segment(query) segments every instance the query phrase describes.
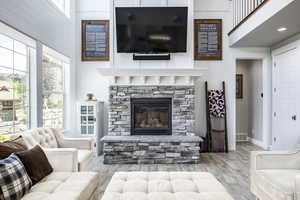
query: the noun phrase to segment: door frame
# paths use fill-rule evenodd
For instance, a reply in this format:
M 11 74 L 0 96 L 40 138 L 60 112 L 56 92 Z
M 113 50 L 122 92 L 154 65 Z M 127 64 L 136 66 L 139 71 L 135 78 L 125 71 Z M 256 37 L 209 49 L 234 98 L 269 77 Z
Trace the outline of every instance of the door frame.
M 262 122 L 263 139 L 262 141 L 254 140 L 250 142 L 266 150 L 270 148 L 271 136 L 271 132 L 272 124 L 271 126 L 272 108 L 272 103 L 271 105 L 272 99 L 272 65 L 271 52 L 270 48 L 240 48 L 234 49 L 233 47 L 232 51 L 233 55 L 234 66 L 234 73 L 232 78 L 234 79 L 234 92 L 236 87 L 235 83 L 236 71 L 236 61 L 239 59 L 246 60 L 262 60 L 263 64 L 262 68 L 263 72 L 263 92 L 264 96 L 263 101 L 263 124 Z M 236 115 L 234 121 L 234 127 L 236 127 Z M 234 104 L 236 106 L 236 100 L 234 97 Z M 236 107 L 234 106 L 234 113 L 236 111 Z
M 272 56 L 272 99 L 274 99 L 274 85 L 275 77 L 274 79 L 275 74 L 274 69 L 276 67 L 275 58 L 277 56 L 293 50 L 297 50 L 299 54 L 300 44 L 300 39 L 289 44 L 287 44 L 272 50 L 271 54 Z M 272 130 L 271 139 L 270 148 L 273 149 L 272 146 L 273 146 L 274 138 L 275 134 L 274 133 L 275 128 L 274 125 L 275 124 L 274 120 L 275 106 L 274 101 L 272 101 Z
M 264 149 L 268 149 L 267 141 L 266 136 L 264 129 L 264 120 L 265 122 L 264 114 L 265 108 L 264 110 L 266 99 L 265 101 L 265 97 L 263 97 L 262 100 L 262 110 L 261 115 L 262 123 L 260 132 L 262 133 L 263 141 L 258 140 L 253 138 L 249 138 L 248 136 L 248 141 Z M 265 94 L 264 79 L 264 66 L 265 68 L 264 62 L 264 58 L 252 58 L 254 57 L 248 58 L 244 58 L 245 57 L 241 58 L 236 58 L 235 63 L 235 70 L 237 74 L 237 61 L 240 60 L 256 61 L 260 60 L 262 64 L 261 68 L 262 86 L 262 93 Z M 235 100 L 235 111 L 236 109 L 237 103 Z M 238 121 L 235 118 L 236 122 Z M 235 129 L 237 125 L 238 124 L 236 124 Z M 249 136 L 249 133 L 248 134 Z

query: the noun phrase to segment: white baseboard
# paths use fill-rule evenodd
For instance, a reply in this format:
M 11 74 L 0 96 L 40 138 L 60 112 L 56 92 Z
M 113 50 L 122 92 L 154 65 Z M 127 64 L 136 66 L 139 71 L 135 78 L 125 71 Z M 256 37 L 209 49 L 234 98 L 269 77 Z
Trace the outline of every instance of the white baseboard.
M 248 137 L 248 141 L 255 145 L 264 149 L 267 149 L 265 145 L 262 141 L 257 140 L 253 138 Z
M 248 133 L 237 133 L 236 137 L 236 141 L 239 142 L 248 142 L 249 137 L 248 139 Z

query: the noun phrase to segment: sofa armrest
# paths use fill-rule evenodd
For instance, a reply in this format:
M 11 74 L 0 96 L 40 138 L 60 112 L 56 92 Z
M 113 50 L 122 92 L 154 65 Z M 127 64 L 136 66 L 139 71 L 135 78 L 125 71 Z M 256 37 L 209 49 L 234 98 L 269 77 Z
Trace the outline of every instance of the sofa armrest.
M 54 171 L 65 172 L 77 172 L 78 170 L 78 151 L 77 149 L 69 148 L 44 148 L 45 153 Z
M 59 142 L 59 146 L 62 148 L 73 148 L 80 149 L 91 150 L 92 148 L 92 139 L 90 138 L 62 138 L 57 142 Z
M 300 200 L 300 176 L 298 176 L 300 175 L 296 176 L 295 181 L 295 192 L 294 190 L 295 196 L 295 200 Z
M 259 170 L 274 169 L 299 169 L 300 167 L 300 150 L 296 150 L 294 151 L 255 151 L 251 152 L 251 171 Z

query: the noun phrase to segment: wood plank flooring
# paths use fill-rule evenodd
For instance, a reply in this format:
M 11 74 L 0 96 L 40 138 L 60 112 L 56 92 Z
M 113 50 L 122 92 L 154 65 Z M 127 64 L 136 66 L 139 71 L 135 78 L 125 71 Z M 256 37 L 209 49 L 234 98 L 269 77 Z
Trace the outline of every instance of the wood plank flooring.
M 248 143 L 238 143 L 236 152 L 231 152 L 227 154 L 219 153 L 209 153 L 201 154 L 201 163 L 192 165 L 191 164 L 171 165 L 103 165 L 103 157 L 99 157 L 94 160 L 93 167 L 93 171 L 96 171 L 100 173 L 100 183 L 98 189 L 99 196 L 99 200 L 100 200 L 114 172 L 121 171 L 202 171 L 209 172 L 215 175 L 218 180 L 226 187 L 229 193 L 233 196 L 235 200 L 255 200 L 255 197 L 251 194 L 249 184 L 249 163 L 250 159 L 249 157 L 251 151 L 261 150 L 260 148 Z

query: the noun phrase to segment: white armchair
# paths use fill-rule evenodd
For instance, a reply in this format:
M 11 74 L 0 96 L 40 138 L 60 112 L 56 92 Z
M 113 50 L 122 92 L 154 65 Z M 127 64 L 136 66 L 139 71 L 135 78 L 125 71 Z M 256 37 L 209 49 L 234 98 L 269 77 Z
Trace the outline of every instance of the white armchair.
M 259 200 L 300 200 L 300 149 L 292 151 L 271 151 L 251 152 L 251 167 L 250 171 L 251 191 Z
M 92 146 L 92 140 L 88 138 L 64 138 L 58 129 L 38 128 L 23 133 L 21 134 L 24 139 L 26 144 L 28 148 L 32 148 L 36 145 L 40 145 L 44 150 L 47 156 L 55 171 L 74 171 L 72 172 L 81 171 L 87 171 L 90 169 L 91 163 L 93 159 Z

